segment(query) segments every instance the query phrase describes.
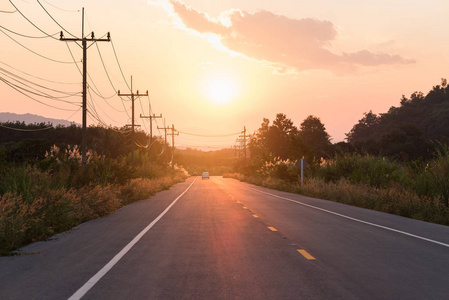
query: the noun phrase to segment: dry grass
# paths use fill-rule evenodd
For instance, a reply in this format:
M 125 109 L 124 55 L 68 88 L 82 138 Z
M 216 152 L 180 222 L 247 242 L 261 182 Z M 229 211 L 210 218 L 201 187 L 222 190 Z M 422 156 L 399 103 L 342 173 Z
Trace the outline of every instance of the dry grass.
M 7 255 L 13 250 L 33 241 L 44 240 L 56 233 L 67 230 L 82 222 L 112 213 L 124 205 L 147 198 L 162 190 L 168 189 L 174 184 L 185 180 L 185 174 L 176 174 L 153 179 L 133 179 L 124 185 L 85 186 L 79 189 L 33 187 L 26 199 L 21 195 L 9 191 L 0 197 L 0 255 Z
M 348 180 L 343 178 L 336 182 L 327 182 L 321 179 L 315 178 L 310 178 L 304 181 L 302 185 L 298 182 L 294 183 L 270 177 L 265 179 L 259 178 L 246 177 L 240 174 L 234 173 L 226 176 L 269 188 L 300 194 L 307 196 L 343 203 L 354 206 L 366 208 L 407 217 L 440 224 L 449 225 L 449 208 L 438 201 L 433 200 L 429 197 L 420 197 L 414 192 L 406 189 L 399 185 L 393 185 L 383 188 L 378 188 L 365 184 L 353 184 Z

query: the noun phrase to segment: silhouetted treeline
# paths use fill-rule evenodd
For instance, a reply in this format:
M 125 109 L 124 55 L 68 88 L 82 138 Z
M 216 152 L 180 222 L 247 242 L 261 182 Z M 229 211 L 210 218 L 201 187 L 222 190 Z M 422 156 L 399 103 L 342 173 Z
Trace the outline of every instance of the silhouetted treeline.
M 310 115 L 301 123 L 299 129 L 295 126 L 292 120 L 282 113 L 278 113 L 271 124 L 269 119 L 264 118 L 260 128 L 256 130 L 249 140 L 249 157 L 246 162 L 241 159 L 237 162 L 236 167 L 237 171 L 247 174 L 255 174 L 261 167 L 267 163 L 274 163 L 278 160 L 295 162 L 303 157 L 310 163 L 320 161 L 321 157 L 329 157 L 334 150 L 330 140 L 330 136 L 327 132 L 324 125 L 318 117 Z
M 426 95 L 421 92 L 416 92 L 411 95 L 410 98 L 402 97 L 399 107 L 391 107 L 388 112 L 377 115 L 370 111 L 363 116 L 347 135 L 348 142 L 354 149 L 366 151 L 368 154 L 387 156 L 397 159 L 406 160 L 414 160 L 420 158 L 429 158 L 434 154 L 435 143 L 448 143 L 449 139 L 449 88 L 446 79 L 442 79 L 441 84 L 436 86 Z
M 43 159 L 51 146 L 55 145 L 64 150 L 69 145 L 81 145 L 82 131 L 81 127 L 73 125 L 68 127 L 60 126 L 54 127 L 47 123 L 31 124 L 26 124 L 22 122 L 7 122 L 5 123 L 0 123 L 0 152 L 0 158 L 9 162 L 21 163 L 26 162 L 34 162 Z M 110 158 L 116 158 L 120 156 L 125 156 L 131 153 L 133 144 L 132 135 L 129 128 L 107 128 L 99 126 L 91 126 L 87 128 L 87 148 L 93 150 L 99 155 L 104 155 Z M 154 138 L 153 149 L 154 160 L 168 162 L 171 155 L 169 147 L 164 147 L 164 141 Z M 149 152 L 149 136 L 142 131 L 135 131 L 135 150 L 139 149 L 140 152 Z
M 205 171 L 209 172 L 212 175 L 221 175 L 224 173 L 232 171 L 234 165 L 235 159 L 235 151 L 232 149 L 224 149 L 213 151 L 207 151 L 209 152 L 188 148 L 183 150 L 179 149 L 175 150 L 175 162 L 180 165 L 181 165 L 191 174 L 197 173 L 199 175 Z

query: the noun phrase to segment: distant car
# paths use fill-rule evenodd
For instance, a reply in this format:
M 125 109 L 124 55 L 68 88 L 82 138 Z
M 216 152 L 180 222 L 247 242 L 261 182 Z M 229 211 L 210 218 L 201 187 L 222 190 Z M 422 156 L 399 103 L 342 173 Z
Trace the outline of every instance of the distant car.
M 193 172 L 192 175 L 193 176 L 198 176 L 198 173 L 197 172 Z
M 202 175 L 202 179 L 209 179 L 209 173 L 207 172 L 203 172 Z

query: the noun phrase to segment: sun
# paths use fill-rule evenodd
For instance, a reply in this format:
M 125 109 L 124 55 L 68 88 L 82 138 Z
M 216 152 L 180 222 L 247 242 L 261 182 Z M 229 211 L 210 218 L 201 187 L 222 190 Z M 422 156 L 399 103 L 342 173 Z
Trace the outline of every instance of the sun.
M 212 78 L 207 80 L 206 87 L 206 96 L 214 103 L 219 105 L 223 105 L 227 104 L 231 102 L 235 99 L 237 92 L 237 88 L 235 83 L 232 79 L 228 78 Z

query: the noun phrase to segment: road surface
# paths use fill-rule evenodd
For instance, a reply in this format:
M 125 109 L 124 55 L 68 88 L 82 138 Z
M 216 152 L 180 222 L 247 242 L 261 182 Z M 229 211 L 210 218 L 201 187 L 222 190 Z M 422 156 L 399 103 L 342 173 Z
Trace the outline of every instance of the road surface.
M 49 241 L 34 243 L 21 249 L 22 256 L 0 257 L 0 299 L 449 299 L 449 227 L 422 222 L 331 202 L 267 189 L 230 179 L 212 177 L 208 180 L 194 177 L 148 199 L 126 206 L 112 215 L 82 224 L 68 232 L 57 235 Z

